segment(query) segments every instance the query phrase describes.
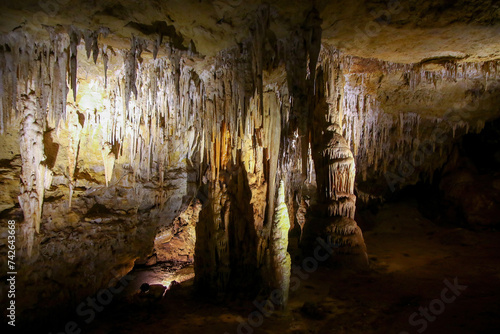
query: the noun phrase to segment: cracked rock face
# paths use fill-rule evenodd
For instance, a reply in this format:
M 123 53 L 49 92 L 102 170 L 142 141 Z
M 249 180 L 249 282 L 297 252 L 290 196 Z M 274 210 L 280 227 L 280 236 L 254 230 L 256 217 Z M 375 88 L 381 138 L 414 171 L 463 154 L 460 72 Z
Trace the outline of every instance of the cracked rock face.
M 361 230 L 353 219 L 357 201 L 383 197 L 394 190 L 429 178 L 445 164 L 455 142 L 468 132 L 480 132 L 486 123 L 500 116 L 498 8 L 488 1 L 317 1 L 315 9 L 306 1 L 274 1 L 270 4 L 242 0 L 138 2 L 133 0 L 88 2 L 60 0 L 49 2 L 8 0 L 0 4 L 0 140 L 0 215 L 18 221 L 19 277 L 27 297 L 19 299 L 19 308 L 27 314 L 45 304 L 48 310 L 81 300 L 129 271 L 137 263 L 195 260 L 196 285 L 215 294 L 233 290 L 255 293 L 262 287 L 286 289 L 290 263 L 286 230 L 298 224 L 305 235 L 304 245 L 318 237 L 333 237 L 341 246 L 333 261 L 366 264 L 366 251 Z M 459 197 L 462 191 L 445 180 L 442 188 L 451 188 L 450 197 Z M 6 246 L 2 243 L 0 252 L 5 260 Z M 6 224 L 1 225 L 1 234 L 6 236 Z

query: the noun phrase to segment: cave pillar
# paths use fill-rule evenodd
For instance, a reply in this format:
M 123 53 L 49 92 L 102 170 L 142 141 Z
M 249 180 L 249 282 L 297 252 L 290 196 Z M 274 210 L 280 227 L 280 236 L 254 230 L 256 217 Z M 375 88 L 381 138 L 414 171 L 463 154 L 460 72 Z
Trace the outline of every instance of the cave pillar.
M 368 269 L 368 259 L 365 245 L 361 230 L 354 219 L 356 204 L 356 197 L 354 194 L 354 184 L 356 172 L 354 157 L 345 138 L 341 134 L 341 128 L 337 123 L 328 128 L 329 135 L 331 138 L 327 146 L 323 151 L 323 155 L 325 159 L 326 165 L 327 178 L 325 184 L 325 195 L 327 210 L 326 214 L 328 218 L 324 231 L 324 235 L 334 246 L 334 256 L 331 262 L 345 266 L 361 269 Z
M 50 187 L 52 179 L 52 173 L 45 163 L 44 144 L 43 140 L 45 123 L 45 115 L 39 107 L 37 98 L 33 92 L 32 94 L 22 96 L 22 104 L 24 107 L 22 114 L 22 121 L 20 135 L 20 150 L 22 162 L 21 181 L 20 194 L 18 197 L 19 202 L 24 215 L 24 222 L 21 226 L 24 240 L 23 245 L 27 251 L 28 255 L 31 256 L 34 243 L 35 233 L 40 233 L 40 226 L 45 189 Z

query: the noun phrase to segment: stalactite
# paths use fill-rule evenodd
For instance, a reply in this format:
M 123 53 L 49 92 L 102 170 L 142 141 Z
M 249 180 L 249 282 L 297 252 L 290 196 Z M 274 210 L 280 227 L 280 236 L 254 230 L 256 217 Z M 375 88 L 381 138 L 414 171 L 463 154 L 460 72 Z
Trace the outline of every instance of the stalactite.
M 72 198 L 75 185 L 74 179 L 74 175 L 76 167 L 79 148 L 80 140 L 81 133 L 83 124 L 79 117 L 79 114 L 76 108 L 72 107 L 68 113 L 67 117 L 68 131 L 68 169 L 69 191 L 70 189 L 69 198 L 69 206 L 71 209 Z
M 0 88 L 2 92 L 2 102 L 0 108 L 0 132 L 19 115 L 17 106 L 17 100 L 21 94 L 29 94 L 31 90 L 35 91 L 40 100 L 42 110 L 47 113 L 47 120 L 56 126 L 61 118 L 65 118 L 66 110 L 66 102 L 68 90 L 66 83 L 69 76 L 74 100 L 76 100 L 77 90 L 77 49 L 83 33 L 75 27 L 69 26 L 67 34 L 57 32 L 51 27 L 46 27 L 49 36 L 49 40 L 40 40 L 34 41 L 28 33 L 18 30 L 0 36 L 0 66 L 2 73 Z M 96 61 L 99 53 L 98 36 L 107 34 L 109 30 L 104 28 L 94 32 L 86 31 L 83 35 L 87 36 L 88 45 Z
M 129 51 L 125 55 L 125 89 L 124 93 L 125 97 L 125 107 L 128 111 L 130 98 L 131 93 L 133 93 L 136 100 L 138 92 L 136 84 L 137 76 L 137 71 L 139 64 L 141 60 L 141 54 L 146 43 L 145 41 L 137 37 L 132 36 L 131 41 L 131 47 Z
M 343 134 L 352 150 L 355 157 L 361 179 L 365 180 L 369 169 L 373 173 L 385 174 L 389 165 L 396 170 L 401 156 L 411 159 L 418 149 L 415 145 L 425 139 L 422 134 L 425 128 L 420 125 L 424 122 L 432 122 L 432 119 L 423 119 L 417 113 L 407 112 L 401 113 L 399 117 L 382 110 L 377 96 L 369 89 L 370 73 L 362 73 L 357 70 L 352 71 L 353 65 L 361 62 L 359 58 L 343 55 L 338 50 L 325 48 L 321 51 L 322 67 L 331 69 L 326 72 L 328 82 L 327 87 L 328 103 L 331 110 L 339 110 L 335 102 L 340 100 L 342 108 L 343 128 Z M 452 61 L 440 62 L 431 61 L 418 64 L 398 64 L 370 59 L 362 59 L 363 63 L 369 63 L 372 68 L 378 68 L 382 74 L 390 74 L 401 73 L 402 86 L 407 85 L 411 91 L 418 90 L 421 85 L 435 85 L 442 80 L 452 83 L 461 80 L 470 80 L 474 78 L 481 78 L 490 79 L 498 78 L 498 61 L 491 61 L 480 63 L 469 63 Z M 456 121 L 448 119 L 440 125 L 453 136 L 458 128 L 466 132 L 470 129 L 481 131 L 475 120 L 471 118 Z M 440 142 L 432 151 L 441 151 L 446 150 Z M 432 170 L 438 166 L 425 165 L 427 169 Z M 397 130 L 398 136 L 394 137 L 393 130 Z M 338 62 L 336 67 L 332 66 L 333 61 Z M 427 159 L 426 163 L 430 163 L 433 159 Z M 428 70 L 428 64 L 434 65 Z
M 356 207 L 356 198 L 353 194 L 349 194 L 342 197 L 340 197 L 335 201 L 331 202 L 328 207 L 328 214 L 333 217 L 334 216 L 341 216 L 348 217 L 354 219 Z
M 77 91 L 77 48 L 80 42 L 82 35 L 80 31 L 75 28 L 71 26 L 68 33 L 70 38 L 70 62 L 69 66 L 70 76 L 71 88 L 73 92 L 73 101 L 77 102 L 76 101 Z M 90 55 L 90 51 L 88 51 L 88 55 Z
M 104 66 L 104 78 L 105 90 L 107 87 L 107 82 L 108 80 L 107 75 L 108 67 L 109 57 L 107 53 L 107 48 L 105 45 L 103 48 L 103 54 L 102 54 Z
M 53 79 L 51 85 L 52 89 L 51 96 L 52 101 L 49 115 L 49 119 L 53 121 L 56 126 L 60 119 L 66 117 L 66 103 L 68 90 L 66 84 L 68 55 L 65 49 L 69 42 L 69 37 L 66 35 L 56 34 L 51 31 L 51 39 L 52 43 L 51 47 L 54 52 L 54 63 L 52 71 L 53 73 Z

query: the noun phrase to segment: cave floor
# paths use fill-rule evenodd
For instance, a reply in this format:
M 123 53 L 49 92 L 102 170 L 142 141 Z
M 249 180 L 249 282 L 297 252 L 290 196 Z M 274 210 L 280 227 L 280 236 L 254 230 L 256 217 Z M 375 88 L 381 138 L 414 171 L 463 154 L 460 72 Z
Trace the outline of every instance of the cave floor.
M 114 303 L 83 331 L 87 333 L 263 333 L 492 333 L 499 333 L 500 326 L 500 231 L 474 231 L 453 227 L 438 226 L 421 216 L 414 201 L 385 204 L 373 218 L 371 229 L 363 231 L 368 249 L 371 271 L 363 273 L 355 273 L 326 268 L 320 268 L 301 281 L 300 287 L 291 293 L 288 309 L 274 312 L 268 317 L 263 317 L 263 322 L 259 327 L 260 318 L 253 318 L 248 322 L 248 315 L 256 310 L 250 302 L 237 300 L 221 301 L 201 301 L 192 294 L 192 279 L 184 282 L 176 292 L 172 291 L 160 302 L 144 307 L 133 303 Z M 454 284 L 455 278 L 460 286 L 455 295 L 447 286 Z M 431 308 L 427 315 L 419 314 L 420 307 Z

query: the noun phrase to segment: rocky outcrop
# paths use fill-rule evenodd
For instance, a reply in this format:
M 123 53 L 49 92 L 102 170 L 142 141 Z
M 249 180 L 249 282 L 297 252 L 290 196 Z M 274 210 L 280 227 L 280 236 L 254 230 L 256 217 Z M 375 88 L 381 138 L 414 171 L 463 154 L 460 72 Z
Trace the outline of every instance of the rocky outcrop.
M 178 262 L 185 262 L 189 263 L 194 261 L 194 254 L 196 239 L 196 225 L 199 219 L 199 214 L 202 208 L 201 202 L 197 199 L 190 204 L 186 210 L 173 220 L 172 224 L 161 226 L 157 232 L 155 238 L 152 258 L 148 259 L 147 264 L 152 264 L 158 262 L 165 262 L 169 261 Z

